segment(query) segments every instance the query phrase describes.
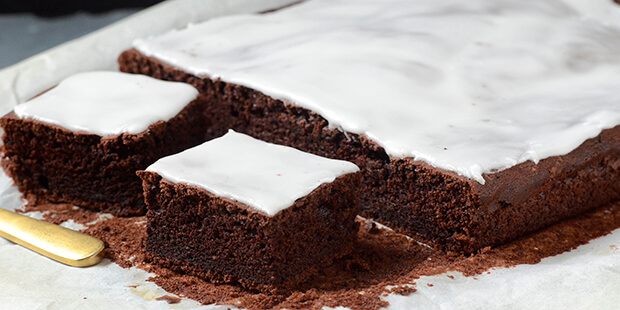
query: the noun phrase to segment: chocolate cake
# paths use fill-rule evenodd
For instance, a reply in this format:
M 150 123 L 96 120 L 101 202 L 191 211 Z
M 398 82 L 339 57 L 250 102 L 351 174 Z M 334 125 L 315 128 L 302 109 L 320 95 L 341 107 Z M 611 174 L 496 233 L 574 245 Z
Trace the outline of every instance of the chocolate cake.
M 324 158 L 287 147 L 266 143 L 232 131 L 223 136 L 177 154 L 163 158 L 137 174 L 142 178 L 147 206 L 147 238 L 144 246 L 151 260 L 159 265 L 210 280 L 216 283 L 238 283 L 248 289 L 256 289 L 267 292 L 285 291 L 293 288 L 333 260 L 351 251 L 358 227 L 355 218 L 359 211 L 359 201 L 356 191 L 360 181 L 359 168 L 352 163 Z
M 585 18 L 565 3 L 509 0 L 497 1 L 391 1 L 392 10 L 385 10 L 383 1 L 367 2 L 314 0 L 264 15 L 246 15 L 220 18 L 152 38 L 134 41 L 134 48 L 119 56 L 120 70 L 193 84 L 209 100 L 209 112 L 216 120 L 208 130 L 215 136 L 230 128 L 270 142 L 291 146 L 326 157 L 349 160 L 362 168 L 363 180 L 360 192 L 363 215 L 443 249 L 467 253 L 507 241 L 575 215 L 620 199 L 620 100 L 615 82 L 620 79 L 620 30 Z
M 161 81 L 143 76 L 112 72 L 91 72 L 78 74 L 68 78 L 49 91 L 17 107 L 11 112 L 0 119 L 0 125 L 4 130 L 2 167 L 13 180 L 25 197 L 36 202 L 68 203 L 94 210 L 98 210 L 124 216 L 142 214 L 146 211 L 141 182 L 134 172 L 145 168 L 160 157 L 175 153 L 203 142 L 209 118 L 205 113 L 205 101 L 198 98 L 197 90 L 186 84 Z

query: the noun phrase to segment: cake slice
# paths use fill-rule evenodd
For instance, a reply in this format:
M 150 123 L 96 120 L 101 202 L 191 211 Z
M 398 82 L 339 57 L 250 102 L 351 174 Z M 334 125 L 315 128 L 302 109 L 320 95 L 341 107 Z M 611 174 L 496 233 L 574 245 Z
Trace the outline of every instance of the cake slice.
M 482 0 L 464 1 L 384 0 L 312 0 L 268 14 L 223 17 L 147 39 L 135 40 L 134 49 L 124 52 L 119 59 L 121 70 L 192 83 L 207 97 L 214 120 L 209 132 L 222 134 L 228 127 L 269 142 L 292 146 L 321 156 L 349 160 L 362 168 L 363 180 L 360 197 L 364 216 L 371 217 L 414 238 L 446 250 L 466 253 L 507 241 L 578 214 L 620 199 L 620 97 L 616 81 L 620 80 L 620 30 L 587 18 L 562 1 Z M 609 1 L 607 9 L 619 11 L 620 7 Z
M 142 178 L 147 206 L 147 228 L 146 251 L 151 260 L 160 265 L 204 278 L 217 283 L 237 283 L 246 288 L 270 292 L 289 289 L 307 279 L 320 268 L 350 251 L 357 233 L 358 225 L 355 218 L 359 211 L 359 201 L 356 191 L 360 181 L 359 168 L 350 162 L 324 158 L 287 147 L 266 143 L 229 130 L 226 135 L 180 153 L 160 159 L 138 175 Z
M 116 72 L 90 72 L 77 74 L 66 79 L 54 88 L 29 101 L 15 107 L 13 111 L 0 118 L 0 126 L 4 129 L 2 166 L 28 200 L 38 202 L 68 203 L 94 210 L 109 212 L 122 216 L 145 214 L 145 209 L 141 181 L 135 174 L 136 170 L 144 169 L 160 157 L 175 153 L 205 141 L 204 135 L 209 120 L 205 112 L 205 102 L 199 99 L 198 92 L 195 88 L 185 83 L 160 81 L 149 77 Z

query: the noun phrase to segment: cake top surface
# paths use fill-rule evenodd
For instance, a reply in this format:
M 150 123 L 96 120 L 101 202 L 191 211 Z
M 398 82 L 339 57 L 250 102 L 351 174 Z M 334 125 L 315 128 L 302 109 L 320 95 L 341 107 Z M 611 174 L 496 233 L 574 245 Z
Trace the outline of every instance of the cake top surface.
M 355 164 L 345 161 L 329 159 L 300 151 L 296 149 L 260 141 L 249 136 L 229 130 L 225 135 L 174 155 L 160 159 L 145 170 L 157 173 L 165 179 L 174 183 L 182 183 L 202 188 L 218 196 L 238 201 L 266 214 L 272 216 L 289 207 L 298 199 L 308 195 L 322 184 L 331 182 L 341 175 L 360 171 Z
M 96 134 L 101 136 L 114 135 L 123 133 L 136 134 L 143 132 L 151 125 L 159 121 L 167 121 L 175 116 L 197 97 L 198 91 L 188 84 L 176 82 L 168 82 L 141 75 L 136 75 L 116 72 L 96 71 L 76 74 L 62 81 L 55 87 L 37 97 L 15 107 L 14 112 L 18 117 L 34 119 L 43 122 L 56 125 L 72 131 Z
M 414 158 L 484 183 L 483 174 L 499 171 L 529 160 L 534 161 L 571 152 L 587 139 L 597 136 L 601 130 L 620 125 L 620 23 L 602 23 L 588 17 L 561 0 L 470 0 L 312 0 L 270 14 L 233 16 L 215 19 L 153 38 L 136 40 L 133 46 L 144 54 L 192 73 L 254 88 L 274 98 L 290 101 L 324 116 L 333 127 L 365 135 L 383 147 L 390 156 Z M 620 7 L 611 2 L 592 1 L 592 5 L 605 6 L 609 12 L 620 13 Z

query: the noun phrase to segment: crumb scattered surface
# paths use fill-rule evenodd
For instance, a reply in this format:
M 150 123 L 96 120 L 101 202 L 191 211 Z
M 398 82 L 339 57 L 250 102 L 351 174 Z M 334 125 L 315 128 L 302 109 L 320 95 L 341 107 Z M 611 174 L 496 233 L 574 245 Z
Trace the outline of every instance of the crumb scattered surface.
M 317 309 L 341 306 L 353 309 L 379 309 L 389 304 L 381 297 L 391 294 L 410 295 L 416 292 L 415 282 L 419 277 L 437 275 L 452 271 L 460 272 L 467 276 L 477 276 L 497 267 L 511 267 L 521 264 L 536 264 L 546 257 L 554 256 L 573 249 L 620 227 L 620 201 L 550 227 L 501 246 L 483 249 L 477 253 L 469 256 L 441 252 L 420 244 L 405 236 L 380 227 L 369 221 L 362 221 L 354 252 L 340 259 L 294 291 L 285 295 L 269 295 L 244 290 L 233 285 L 215 285 L 195 277 L 181 274 L 150 264 L 146 259 L 142 245 L 146 232 L 145 217 L 120 218 L 112 216 L 101 217 L 98 213 L 62 204 L 28 205 L 20 212 L 41 211 L 45 220 L 56 224 L 70 220 L 88 227 L 85 232 L 101 239 L 106 243 L 106 256 L 123 268 L 137 267 L 156 274 L 150 280 L 171 294 L 196 300 L 204 304 L 221 304 L 250 309 Z M 168 295 L 161 297 L 170 303 L 178 302 L 176 297 Z M 454 279 L 454 275 L 446 274 L 447 278 Z

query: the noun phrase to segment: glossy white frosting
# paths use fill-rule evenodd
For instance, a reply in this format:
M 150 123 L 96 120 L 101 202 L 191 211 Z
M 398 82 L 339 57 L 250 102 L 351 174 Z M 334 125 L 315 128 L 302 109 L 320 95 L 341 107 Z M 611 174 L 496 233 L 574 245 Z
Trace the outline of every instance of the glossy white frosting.
M 620 119 L 620 31 L 606 23 L 600 23 L 585 15 L 587 4 L 581 4 L 580 10 L 562 1 L 516 0 L 312 0 L 272 14 L 260 15 L 241 15 L 221 18 L 149 39 L 135 41 L 134 46 L 143 53 L 198 75 L 205 75 L 254 88 L 275 98 L 287 100 L 321 114 L 335 127 L 351 132 L 365 135 L 384 147 L 391 156 L 412 158 L 484 182 L 483 174 L 506 169 L 520 163 L 568 153 L 587 139 L 598 135 L 602 129 L 617 126 Z M 610 11 L 618 12 L 619 8 L 611 2 L 592 1 L 593 5 L 605 5 Z
M 322 184 L 331 182 L 341 175 L 360 171 L 355 164 L 345 161 L 329 159 L 300 151 L 296 149 L 264 142 L 230 130 L 226 135 L 177 154 L 162 158 L 150 166 L 145 170 L 156 172 L 168 181 L 200 187 L 218 196 L 241 202 L 266 214 L 272 216 L 289 207 L 298 199 L 307 195 Z
M 190 85 L 186 83 L 162 81 L 147 76 L 105 71 L 97 71 L 76 74 L 62 81 L 55 87 L 42 95 L 15 107 L 14 111 L 20 118 L 28 118 L 56 125 L 72 131 L 86 132 L 103 136 L 125 133 L 136 134 L 143 132 L 151 125 L 159 121 L 167 121 L 175 116 L 197 97 L 198 91 Z

